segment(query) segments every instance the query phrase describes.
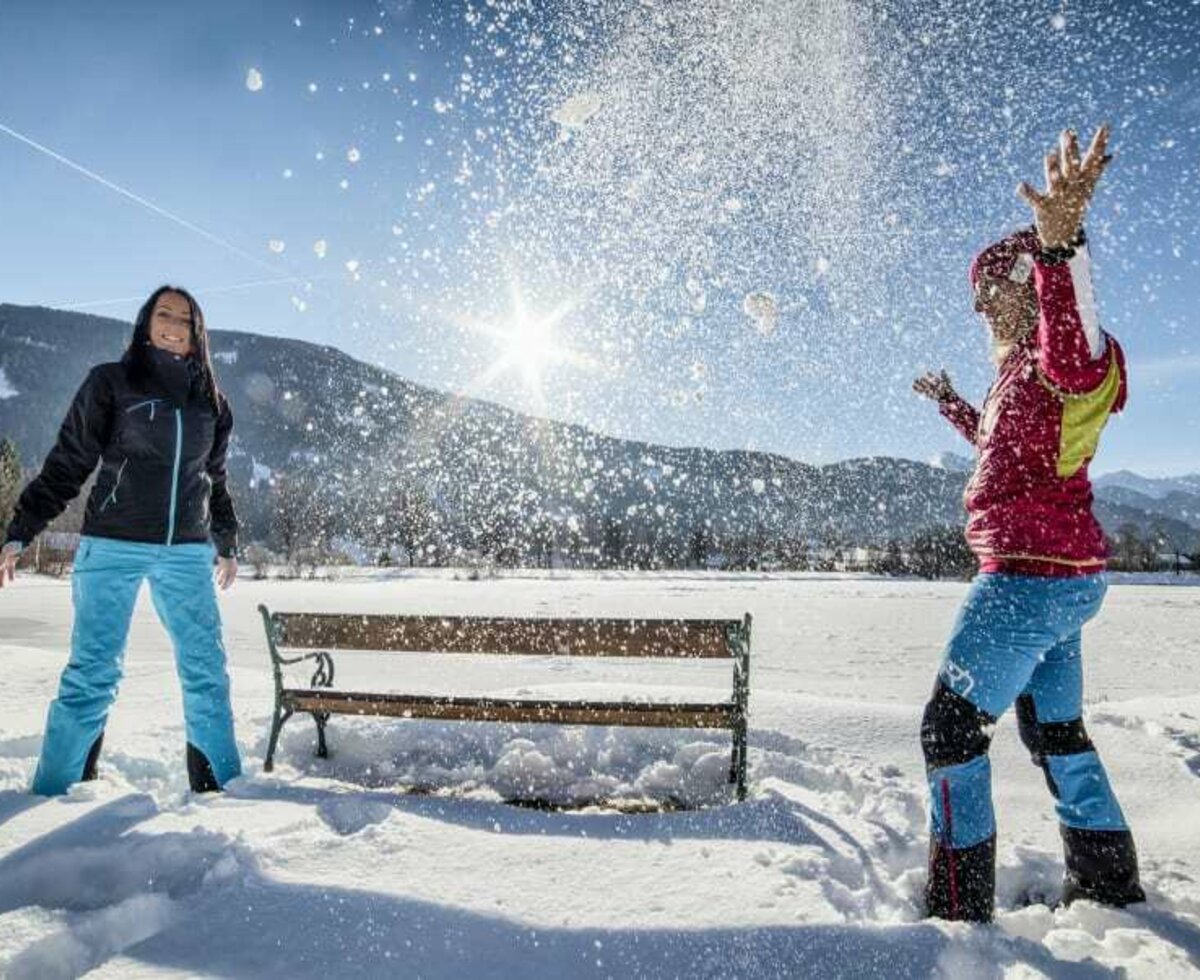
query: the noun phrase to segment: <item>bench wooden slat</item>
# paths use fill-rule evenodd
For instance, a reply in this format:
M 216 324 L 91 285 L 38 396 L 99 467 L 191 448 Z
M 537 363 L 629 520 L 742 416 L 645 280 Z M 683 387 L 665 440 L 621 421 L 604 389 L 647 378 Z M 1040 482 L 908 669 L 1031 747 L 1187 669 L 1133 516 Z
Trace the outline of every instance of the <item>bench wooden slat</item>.
M 281 692 L 283 705 L 295 711 L 335 714 L 375 715 L 429 719 L 487 721 L 517 723 L 545 723 L 642 727 L 731 728 L 736 709 L 732 703 L 616 702 L 567 701 L 473 697 L 449 697 L 342 692 L 319 689 L 285 689 Z
M 572 620 L 465 617 L 354 616 L 333 614 L 275 613 L 271 617 L 277 632 L 276 643 L 283 648 L 445 653 L 676 658 L 730 658 L 726 630 L 741 628 L 741 621 L 613 619 Z

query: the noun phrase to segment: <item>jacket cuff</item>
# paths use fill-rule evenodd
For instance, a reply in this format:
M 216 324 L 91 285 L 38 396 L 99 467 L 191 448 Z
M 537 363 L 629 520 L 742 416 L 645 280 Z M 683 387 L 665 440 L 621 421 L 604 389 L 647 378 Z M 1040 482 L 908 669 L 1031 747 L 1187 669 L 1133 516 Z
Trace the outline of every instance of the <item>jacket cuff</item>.
M 1040 248 L 1035 255 L 1035 260 L 1038 264 L 1051 266 L 1064 264 L 1074 257 L 1077 250 L 1086 244 L 1086 236 L 1082 227 L 1075 237 L 1064 246 L 1055 248 Z
M 14 520 L 9 525 L 5 533 L 2 544 L 6 544 L 10 542 L 16 542 L 20 544 L 23 549 L 28 547 L 31 543 L 36 534 L 30 534 L 26 527 Z
M 232 559 L 236 559 L 238 555 L 237 542 L 236 535 L 232 536 L 224 536 L 214 541 L 218 556 L 222 558 Z

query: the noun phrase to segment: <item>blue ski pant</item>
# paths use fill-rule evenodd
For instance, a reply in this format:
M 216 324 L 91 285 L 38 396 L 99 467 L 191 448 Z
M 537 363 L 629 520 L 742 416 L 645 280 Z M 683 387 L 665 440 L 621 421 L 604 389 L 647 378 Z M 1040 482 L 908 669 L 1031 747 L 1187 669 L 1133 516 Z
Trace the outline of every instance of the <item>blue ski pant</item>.
M 1104 574 L 1061 578 L 991 573 L 976 576 L 957 618 L 938 673 L 939 682 L 921 730 L 931 796 L 931 833 L 954 848 L 972 847 L 995 834 L 988 749 L 995 721 L 1016 702 L 1021 737 L 1045 774 L 1062 825 L 1088 830 L 1128 830 L 1106 772 L 1082 725 L 1081 627 L 1099 611 L 1107 586 Z
M 212 572 L 214 549 L 210 543 L 159 545 L 84 536 L 76 554 L 72 579 L 74 614 L 70 659 L 62 674 L 58 694 L 49 709 L 41 754 L 31 791 L 39 795 L 60 795 L 82 777 L 89 751 L 104 729 L 109 708 L 116 697 L 133 610 L 143 580 L 149 581 L 153 605 L 173 644 L 182 694 L 188 742 L 205 755 L 220 786 L 241 773 L 240 760 L 234 734 L 226 658 Z

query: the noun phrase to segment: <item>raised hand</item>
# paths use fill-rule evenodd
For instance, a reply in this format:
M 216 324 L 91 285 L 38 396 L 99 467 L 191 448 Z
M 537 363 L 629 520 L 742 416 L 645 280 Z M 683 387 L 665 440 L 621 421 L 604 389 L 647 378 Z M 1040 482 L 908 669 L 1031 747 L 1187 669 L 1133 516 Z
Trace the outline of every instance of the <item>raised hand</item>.
M 1060 136 L 1058 148 L 1048 153 L 1045 159 L 1046 190 L 1040 192 L 1025 181 L 1020 184 L 1016 191 L 1030 206 L 1033 211 L 1039 237 L 1044 248 L 1066 248 L 1077 236 L 1082 226 L 1084 215 L 1099 180 L 1112 157 L 1106 153 L 1109 129 L 1106 123 L 1096 131 L 1086 153 L 1081 160 L 1077 135 L 1071 130 L 1064 130 Z
M 914 391 L 923 396 L 939 402 L 953 398 L 956 394 L 947 371 L 943 370 L 939 373 L 929 372 L 914 381 L 912 386 Z

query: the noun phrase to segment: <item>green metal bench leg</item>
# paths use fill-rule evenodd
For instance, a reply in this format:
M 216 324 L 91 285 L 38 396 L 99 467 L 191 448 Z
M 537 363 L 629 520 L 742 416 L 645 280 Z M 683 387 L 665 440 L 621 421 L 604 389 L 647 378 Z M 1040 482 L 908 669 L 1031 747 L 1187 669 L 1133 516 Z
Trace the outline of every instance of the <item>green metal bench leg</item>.
M 330 716 L 326 713 L 313 713 L 313 717 L 317 727 L 318 744 L 316 754 L 320 758 L 328 758 L 328 751 L 325 732 L 326 724 Z
M 268 749 L 263 768 L 265 772 L 273 772 L 273 760 L 282 728 L 293 713 L 291 709 L 280 712 L 277 708 L 274 718 L 270 735 Z
M 728 781 L 736 787 L 736 798 L 740 802 L 745 800 L 747 793 L 747 727 L 744 722 L 735 722 L 732 732 L 732 746 L 730 772 Z
M 736 798 L 740 802 L 745 800 L 747 793 L 747 763 L 748 717 L 751 617 L 748 613 L 742 623 L 731 629 L 727 635 L 727 642 L 734 660 L 733 694 L 734 716 L 732 728 L 733 732 L 733 746 L 731 762 L 730 780 L 736 787 Z
M 737 800 L 741 802 L 745 800 L 747 795 L 747 724 L 743 721 L 735 731 L 735 757 L 736 763 L 735 776 Z

